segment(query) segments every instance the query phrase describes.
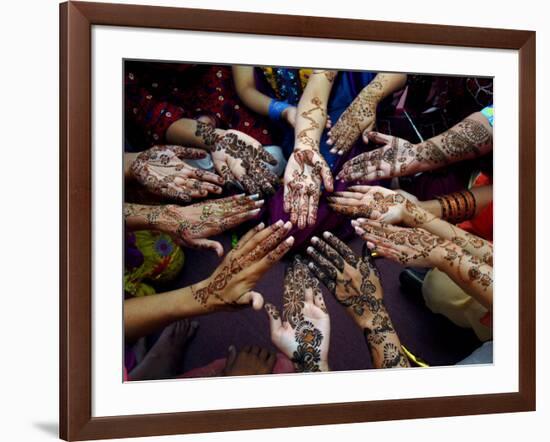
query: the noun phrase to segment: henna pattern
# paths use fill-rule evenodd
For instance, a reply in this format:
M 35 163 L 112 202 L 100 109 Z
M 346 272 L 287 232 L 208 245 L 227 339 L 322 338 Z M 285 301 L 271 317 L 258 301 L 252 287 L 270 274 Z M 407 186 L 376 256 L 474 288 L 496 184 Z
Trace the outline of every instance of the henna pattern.
M 312 137 L 307 133 L 313 130 L 319 129 L 320 125 L 312 116 L 313 113 L 319 111 L 324 121 L 326 120 L 327 115 L 321 100 L 317 97 L 314 97 L 310 100 L 313 107 L 301 113 L 301 116 L 305 119 L 309 121 L 309 125 L 307 128 L 303 129 L 297 134 L 296 138 L 303 146 L 307 146 L 318 151 L 319 149 L 319 140 Z
M 321 353 L 320 348 L 324 337 L 320 330 L 315 327 L 310 321 L 302 321 L 297 325 L 295 332 L 295 336 L 298 347 L 294 352 L 291 359 L 295 367 L 297 372 L 320 372 Z
M 155 146 L 139 154 L 131 166 L 132 174 L 140 184 L 153 194 L 185 202 L 189 202 L 194 198 L 207 196 L 208 192 L 221 193 L 221 187 L 217 186 L 223 184 L 223 179 L 212 173 L 189 166 L 183 159 L 193 159 L 204 158 L 206 154 L 203 150 L 173 145 L 165 145 L 163 146 Z
M 213 157 L 220 155 L 226 156 L 237 165 L 244 170 L 244 174 L 239 176 L 235 176 L 249 193 L 262 193 L 268 195 L 273 194 L 278 183 L 278 177 L 267 167 L 266 163 L 271 164 L 276 164 L 276 160 L 260 145 L 248 140 L 236 132 L 227 131 L 224 136 L 218 139 L 213 149 Z M 220 168 L 222 174 L 226 179 L 235 175 L 225 163 Z
M 214 146 L 217 141 L 219 141 L 219 137 L 215 130 L 215 127 L 211 124 L 198 120 L 196 120 L 196 127 L 195 136 L 199 137 L 205 145 L 210 146 L 210 147 Z

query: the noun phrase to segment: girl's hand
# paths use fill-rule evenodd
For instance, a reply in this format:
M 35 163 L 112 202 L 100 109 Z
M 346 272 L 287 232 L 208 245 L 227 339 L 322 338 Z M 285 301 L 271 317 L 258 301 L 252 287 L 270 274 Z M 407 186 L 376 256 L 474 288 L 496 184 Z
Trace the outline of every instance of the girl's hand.
M 294 261 L 287 269 L 285 274 L 283 302 L 283 316 L 281 317 L 277 308 L 271 304 L 266 304 L 265 308 L 269 317 L 272 343 L 293 361 L 296 372 L 310 372 L 329 371 L 328 356 L 330 333 L 330 320 L 318 282 L 311 274 L 306 265 L 299 257 L 295 257 Z
M 360 258 L 344 243 L 330 232 L 324 232 L 323 239 L 315 237 L 311 239 L 311 246 L 306 250 L 310 258 L 309 268 L 315 275 L 347 310 L 357 323 L 372 321 L 373 317 L 381 311 L 383 294 L 378 271 L 370 255 Z
M 335 192 L 332 196 L 328 197 L 329 204 L 334 211 L 353 217 L 363 217 L 389 224 L 398 224 L 403 223 L 409 226 L 414 227 L 427 222 L 434 217 L 401 194 L 389 189 L 378 186 L 350 186 L 347 191 Z
M 243 186 L 247 193 L 269 195 L 273 194 L 278 183 L 278 179 L 276 175 L 269 170 L 265 163 L 273 165 L 278 164 L 274 157 L 265 150 L 261 144 L 253 138 L 241 132 L 234 130 L 229 130 L 216 140 L 211 152 L 214 165 L 219 174 L 228 182 L 234 181 L 239 182 Z
M 220 186 L 224 184 L 224 180 L 216 174 L 192 167 L 183 160 L 204 158 L 206 154 L 204 150 L 173 145 L 165 145 L 161 146 L 155 146 L 139 154 L 131 166 L 131 172 L 135 179 L 152 193 L 159 196 L 173 199 L 186 203 L 191 202 L 193 198 L 205 197 L 210 193 L 219 194 L 223 191 Z
M 263 298 L 261 294 L 251 291 L 263 274 L 282 258 L 291 247 L 294 241 L 293 236 L 286 238 L 292 226 L 290 222 L 284 223 L 280 221 L 267 228 L 262 223 L 245 234 L 238 243 L 236 247 L 229 252 L 215 271 L 207 280 L 192 286 L 192 293 L 195 300 L 207 311 L 248 306 L 251 305 L 256 311 L 263 307 Z
M 264 202 L 263 200 L 257 200 L 257 195 L 249 196 L 238 195 L 220 199 L 206 201 L 183 207 L 175 205 L 158 206 L 159 215 L 151 214 L 152 228 L 157 228 L 172 235 L 176 241 L 182 245 L 193 248 L 203 248 L 215 250 L 219 257 L 223 255 L 223 247 L 219 242 L 206 239 L 212 236 L 219 234 L 257 216 Z
M 368 132 L 367 139 L 377 144 L 383 144 L 380 148 L 361 154 L 346 162 L 337 177 L 345 181 L 370 181 L 378 179 L 383 179 L 414 174 L 419 163 L 416 146 L 406 140 L 393 136 L 386 135 L 376 132 Z
M 351 222 L 356 232 L 360 236 L 367 242 L 367 246 L 371 249 L 375 249 L 380 255 L 405 265 L 421 267 L 432 267 L 437 266 L 440 253 L 442 248 L 446 245 L 447 241 L 424 230 L 419 228 L 404 228 L 360 218 Z
M 333 179 L 330 169 L 321 154 L 315 150 L 311 149 L 297 149 L 291 155 L 286 167 L 284 177 L 284 211 L 290 214 L 290 219 L 293 224 L 297 224 L 299 229 L 304 229 L 306 225 L 313 226 L 317 218 L 317 212 L 321 191 L 321 181 L 329 192 L 333 190 Z

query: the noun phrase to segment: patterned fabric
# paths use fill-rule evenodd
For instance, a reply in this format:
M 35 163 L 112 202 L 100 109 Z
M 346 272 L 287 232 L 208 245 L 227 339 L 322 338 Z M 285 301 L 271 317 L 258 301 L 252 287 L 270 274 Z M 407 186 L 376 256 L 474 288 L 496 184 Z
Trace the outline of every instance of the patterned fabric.
M 166 283 L 174 279 L 183 268 L 184 260 L 184 254 L 180 247 L 166 234 L 154 231 L 135 231 L 126 234 L 125 270 L 124 281 L 125 294 L 132 296 L 144 296 L 157 293 L 151 284 L 160 283 Z
M 279 67 L 268 67 L 264 68 L 261 68 L 266 79 L 271 88 L 275 98 L 278 100 L 284 101 L 296 106 L 311 74 L 312 69 L 291 69 Z
M 482 109 L 481 112 L 487 119 L 489 122 L 491 126 L 493 126 L 494 120 L 494 111 L 493 104 Z
M 195 119 L 203 115 L 211 116 L 220 128 L 225 129 L 232 128 L 248 134 L 263 144 L 272 144 L 269 128 L 269 120 L 250 111 L 243 105 L 236 93 L 230 66 L 202 65 L 191 65 L 187 64 L 127 61 L 125 65 L 125 130 L 128 149 L 136 151 L 146 149 L 152 145 L 165 142 L 166 131 L 173 122 L 181 118 L 190 118 Z

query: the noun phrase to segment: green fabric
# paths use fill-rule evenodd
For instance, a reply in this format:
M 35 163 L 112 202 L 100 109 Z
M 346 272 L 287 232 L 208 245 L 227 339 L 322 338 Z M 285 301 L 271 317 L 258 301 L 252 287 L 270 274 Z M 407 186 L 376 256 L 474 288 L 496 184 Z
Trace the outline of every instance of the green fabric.
M 184 254 L 182 250 L 172 239 L 169 235 L 160 232 L 152 231 L 137 231 L 132 233 L 135 237 L 134 247 L 140 252 L 143 257 L 143 262 L 138 266 L 130 269 L 125 267 L 124 283 L 125 291 L 129 294 L 135 296 L 144 296 L 157 293 L 152 284 L 159 283 L 167 283 L 174 279 L 182 269 L 184 264 Z

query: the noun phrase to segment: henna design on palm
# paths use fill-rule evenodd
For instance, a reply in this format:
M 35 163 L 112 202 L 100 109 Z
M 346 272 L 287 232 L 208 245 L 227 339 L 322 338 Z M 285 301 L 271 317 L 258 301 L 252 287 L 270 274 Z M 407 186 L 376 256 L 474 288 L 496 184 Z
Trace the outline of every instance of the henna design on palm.
M 195 198 L 204 197 L 211 193 L 219 194 L 222 190 L 220 186 L 225 182 L 220 176 L 210 172 L 195 168 L 186 163 L 183 159 L 198 159 L 206 157 L 206 152 L 200 149 L 171 145 L 159 145 L 151 148 L 139 154 L 131 166 L 131 171 L 136 180 L 150 192 L 156 195 L 180 201 L 185 203 L 190 202 Z

